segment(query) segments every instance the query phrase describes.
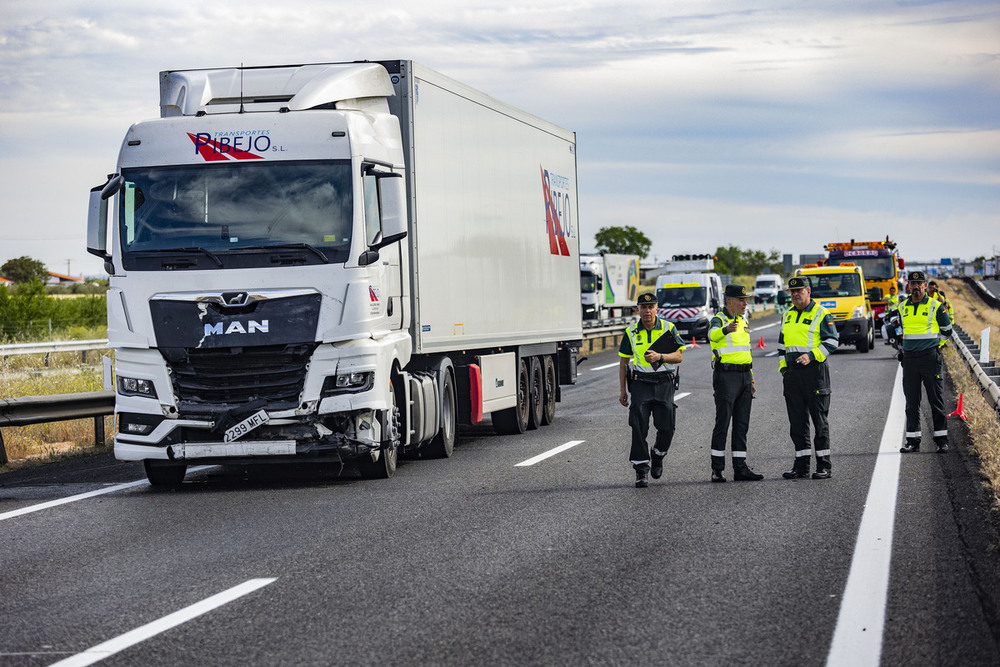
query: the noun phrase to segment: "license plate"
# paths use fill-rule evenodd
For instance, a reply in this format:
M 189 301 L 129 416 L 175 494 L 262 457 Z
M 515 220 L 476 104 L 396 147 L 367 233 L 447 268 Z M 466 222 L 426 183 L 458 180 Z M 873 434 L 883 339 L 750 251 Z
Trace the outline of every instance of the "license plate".
M 224 437 L 224 442 L 232 442 L 245 435 L 269 421 L 269 417 L 266 411 L 263 409 L 245 419 L 234 426 L 226 430 Z

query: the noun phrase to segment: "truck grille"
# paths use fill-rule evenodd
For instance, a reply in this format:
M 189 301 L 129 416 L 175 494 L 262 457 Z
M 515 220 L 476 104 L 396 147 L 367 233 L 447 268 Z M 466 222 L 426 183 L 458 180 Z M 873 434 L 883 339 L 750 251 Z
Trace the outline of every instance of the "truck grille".
M 175 391 L 182 404 L 218 407 L 243 404 L 260 399 L 271 409 L 286 409 L 296 407 L 303 387 L 307 367 L 315 345 L 304 344 L 300 345 L 287 345 L 209 349 L 182 349 L 164 350 L 164 356 L 171 371 Z

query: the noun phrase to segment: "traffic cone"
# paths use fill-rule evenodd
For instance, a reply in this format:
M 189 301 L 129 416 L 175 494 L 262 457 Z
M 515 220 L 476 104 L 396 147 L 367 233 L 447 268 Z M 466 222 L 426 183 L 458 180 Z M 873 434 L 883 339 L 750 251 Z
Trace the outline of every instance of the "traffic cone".
M 956 409 L 951 413 L 946 416 L 949 417 L 957 415 L 964 421 L 968 420 L 967 419 L 964 413 L 963 406 L 963 395 L 964 394 L 960 393 L 958 400 Z
M 759 339 L 755 349 L 760 349 L 765 348 L 767 347 L 763 340 L 763 339 L 762 335 Z
M 697 343 L 694 335 L 692 335 L 692 339 L 691 343 L 688 347 L 696 348 L 700 348 L 701 346 Z

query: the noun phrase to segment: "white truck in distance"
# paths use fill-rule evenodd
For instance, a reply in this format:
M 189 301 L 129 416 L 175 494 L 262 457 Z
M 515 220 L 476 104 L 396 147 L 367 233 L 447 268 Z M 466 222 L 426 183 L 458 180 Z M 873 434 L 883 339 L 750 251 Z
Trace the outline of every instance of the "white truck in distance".
M 191 463 L 356 462 L 365 478 L 391 477 L 399 453 L 418 449 L 441 458 L 452 455 L 457 423 L 479 423 L 487 412 L 499 433 L 518 433 L 553 421 L 560 385 L 576 381 L 576 351 L 582 338 L 579 302 L 575 135 L 408 60 L 172 71 L 160 73 L 160 118 L 135 124 L 128 130 L 114 175 L 91 192 L 87 250 L 103 258 L 111 280 L 107 298 L 109 345 L 116 350 L 116 457 L 143 461 L 151 484 L 178 485 Z
M 581 293 L 582 316 L 584 320 L 601 320 L 629 315 L 633 312 L 638 295 L 639 279 L 639 256 L 612 254 L 581 254 L 580 259 Z

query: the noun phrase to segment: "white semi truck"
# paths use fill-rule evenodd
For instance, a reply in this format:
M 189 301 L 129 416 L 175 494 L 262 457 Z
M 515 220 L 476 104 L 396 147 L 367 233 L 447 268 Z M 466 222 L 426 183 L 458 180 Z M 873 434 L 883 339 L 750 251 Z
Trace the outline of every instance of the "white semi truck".
M 582 316 L 584 320 L 602 320 L 612 317 L 628 316 L 633 312 L 638 295 L 639 279 L 639 257 L 634 255 L 609 254 L 581 254 L 580 259 L 581 293 Z
M 553 421 L 560 384 L 575 383 L 577 350 L 581 342 L 575 135 L 408 60 L 170 71 L 160 73 L 160 117 L 129 128 L 114 175 L 91 191 L 87 250 L 103 259 L 111 280 L 107 297 L 109 345 L 115 349 L 117 459 L 143 461 L 151 484 L 180 485 L 189 463 L 356 462 L 365 478 L 390 478 L 402 451 L 450 457 L 458 423 L 476 424 L 489 414 L 498 433 L 516 434 Z

